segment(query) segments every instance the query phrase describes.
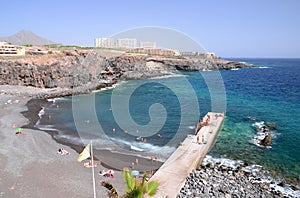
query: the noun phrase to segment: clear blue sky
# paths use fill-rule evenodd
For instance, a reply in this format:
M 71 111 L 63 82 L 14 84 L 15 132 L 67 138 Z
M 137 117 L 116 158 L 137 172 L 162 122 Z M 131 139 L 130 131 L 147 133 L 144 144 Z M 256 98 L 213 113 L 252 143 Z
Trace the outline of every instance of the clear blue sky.
M 247 0 L 243 1 L 233 0 L 196 0 L 192 1 L 158 0 L 145 1 L 141 0 L 121 1 L 112 0 L 108 1 L 94 0 L 79 1 L 75 0 L 29 0 L 23 1 L 15 0 L 1 1 L 0 22 L 1 26 L 0 36 L 9 36 L 21 30 L 30 30 L 38 35 L 59 43 L 92 46 L 94 37 L 107 37 L 124 30 L 141 26 L 159 26 L 174 29 L 185 33 L 198 42 L 202 44 L 204 48 L 222 57 L 284 57 L 288 58 L 293 57 L 300 58 L 300 0 Z

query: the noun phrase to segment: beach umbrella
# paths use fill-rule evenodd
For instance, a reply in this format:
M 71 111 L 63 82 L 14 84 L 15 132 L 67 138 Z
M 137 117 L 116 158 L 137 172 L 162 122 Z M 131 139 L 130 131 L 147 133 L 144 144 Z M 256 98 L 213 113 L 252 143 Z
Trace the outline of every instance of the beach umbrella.
M 131 173 L 133 176 L 137 176 L 141 173 L 140 172 L 136 170 L 132 170 Z
M 20 128 L 20 127 L 15 130 L 18 132 L 24 131 L 23 130 L 23 128 Z

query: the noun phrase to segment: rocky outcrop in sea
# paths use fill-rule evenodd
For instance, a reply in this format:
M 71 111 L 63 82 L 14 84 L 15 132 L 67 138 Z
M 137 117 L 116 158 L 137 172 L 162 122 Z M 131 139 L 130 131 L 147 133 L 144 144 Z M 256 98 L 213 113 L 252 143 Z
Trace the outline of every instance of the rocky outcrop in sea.
M 187 178 L 183 188 L 182 188 L 176 198 L 197 197 L 223 197 L 227 198 L 236 197 L 276 197 L 300 197 L 300 192 L 298 187 L 290 185 L 275 179 L 268 175 L 267 171 L 263 170 L 262 166 L 256 165 L 250 165 L 241 161 L 237 161 L 221 158 L 213 158 L 210 156 L 206 156 L 199 170 L 193 170 Z
M 253 137 L 252 141 L 249 141 L 252 143 L 258 146 L 266 148 L 271 148 L 272 143 L 274 138 L 276 138 L 277 130 L 277 123 L 260 121 L 262 122 L 256 122 L 252 125 L 255 129 L 256 133 Z
M 11 58 L 0 58 L 0 85 L 16 85 L 50 89 L 57 88 L 64 89 L 64 91 L 53 95 L 55 97 L 77 93 L 82 93 L 101 88 L 123 80 L 134 79 L 142 79 L 166 75 L 175 73 L 179 71 L 199 71 L 224 69 L 247 68 L 253 67 L 243 63 L 233 62 L 220 59 L 199 58 L 171 57 L 154 56 L 134 54 L 129 54 L 118 52 L 114 52 L 102 50 L 65 50 L 58 54 L 34 55 L 30 55 L 20 58 L 15 57 Z

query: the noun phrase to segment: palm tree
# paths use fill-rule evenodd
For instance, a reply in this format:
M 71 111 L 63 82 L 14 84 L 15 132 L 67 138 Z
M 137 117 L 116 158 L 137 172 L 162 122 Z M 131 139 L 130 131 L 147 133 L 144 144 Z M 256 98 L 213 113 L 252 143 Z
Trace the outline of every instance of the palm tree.
M 154 181 L 146 182 L 146 172 L 143 176 L 143 177 L 142 181 L 138 181 L 131 173 L 128 169 L 124 169 L 123 175 L 126 183 L 126 190 L 125 195 L 121 196 L 119 196 L 116 190 L 112 184 L 108 181 L 102 181 L 101 180 L 100 185 L 108 189 L 108 190 L 107 194 L 109 198 L 143 198 L 146 194 L 151 197 L 155 195 L 157 191 L 159 184 L 157 181 Z

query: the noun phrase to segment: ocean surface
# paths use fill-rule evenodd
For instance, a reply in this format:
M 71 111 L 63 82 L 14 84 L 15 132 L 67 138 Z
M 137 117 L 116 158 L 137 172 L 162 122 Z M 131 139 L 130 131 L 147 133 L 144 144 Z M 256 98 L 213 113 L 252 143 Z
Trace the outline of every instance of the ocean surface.
M 273 175 L 299 184 L 300 176 L 300 70 L 300 59 L 229 59 L 262 67 L 257 68 L 221 71 L 217 72 L 221 79 L 208 82 L 207 78 L 210 74 L 215 75 L 215 71 L 193 72 L 183 72 L 169 77 L 144 80 L 133 80 L 122 83 L 113 88 L 104 90 L 87 95 L 55 99 L 52 103 L 46 105 L 40 113 L 41 118 L 37 124 L 39 128 L 53 131 L 56 139 L 74 144 L 86 144 L 91 138 L 96 149 L 106 149 L 114 152 L 127 153 L 147 157 L 154 155 L 160 160 L 166 160 L 186 136 L 188 134 L 193 134 L 196 123 L 209 111 L 219 109 L 223 111 L 223 107 L 216 107 L 215 102 L 219 100 L 226 105 L 224 110 L 226 114 L 225 121 L 210 155 L 217 157 L 223 157 L 235 160 L 242 160 L 250 164 L 260 164 Z M 263 121 L 277 123 L 278 129 L 271 132 L 274 136 L 271 148 L 266 148 L 255 145 L 252 141 L 256 133 L 254 125 Z M 146 138 L 145 143 L 136 139 L 141 136 Z M 213 97 L 215 87 L 220 88 Z

